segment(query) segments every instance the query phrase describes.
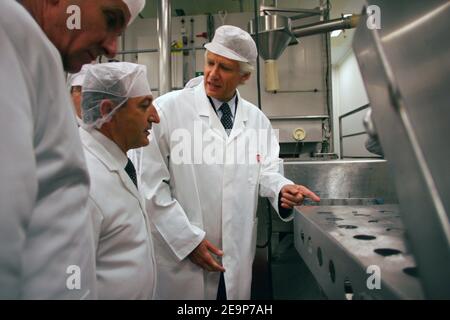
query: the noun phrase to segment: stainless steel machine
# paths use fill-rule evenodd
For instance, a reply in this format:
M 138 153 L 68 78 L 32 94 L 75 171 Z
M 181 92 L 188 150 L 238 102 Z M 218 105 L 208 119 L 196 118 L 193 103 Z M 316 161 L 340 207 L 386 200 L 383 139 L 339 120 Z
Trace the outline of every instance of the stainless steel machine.
M 392 175 L 385 160 L 340 160 L 321 162 L 287 162 L 285 166 L 286 175 L 295 181 L 304 183 L 320 194 L 322 200 L 319 206 L 309 205 L 297 208 L 294 223 L 294 239 L 295 247 L 319 283 L 327 298 L 334 299 L 420 299 L 424 297 L 417 273 L 415 260 L 406 239 L 408 232 L 405 228 L 400 217 L 397 195 Z
M 443 0 L 417 1 L 378 1 L 368 0 L 366 7 L 370 10 L 371 6 L 378 6 L 382 15 L 382 24 L 380 29 L 370 28 L 363 24 L 358 27 L 353 44 L 373 110 L 373 118 L 390 167 L 392 171 L 399 199 L 399 210 L 404 225 L 409 235 L 408 239 L 417 264 L 417 270 L 426 298 L 450 298 L 450 178 L 449 169 L 450 145 L 446 139 L 450 114 L 450 93 L 448 89 L 450 81 L 450 42 L 443 39 L 448 39 L 450 8 L 450 2 Z
M 308 186 L 321 195 L 323 201 L 318 205 L 310 203 L 296 209 L 293 230 L 295 248 L 318 283 L 326 298 L 335 299 L 450 299 L 450 179 L 449 170 L 450 145 L 445 139 L 450 117 L 448 85 L 450 81 L 450 43 L 446 39 L 449 28 L 450 2 L 441 0 L 421 1 L 407 1 L 367 0 L 355 37 L 353 45 L 373 111 L 373 117 L 387 161 L 335 161 L 315 162 L 285 161 L 285 175 L 294 181 Z M 289 36 L 289 23 L 265 17 L 260 26 L 264 33 L 272 29 Z M 272 233 L 290 233 L 289 224 L 278 223 L 273 219 Z M 381 27 L 370 23 L 372 12 L 381 13 Z M 280 44 L 266 34 L 261 40 L 272 44 Z

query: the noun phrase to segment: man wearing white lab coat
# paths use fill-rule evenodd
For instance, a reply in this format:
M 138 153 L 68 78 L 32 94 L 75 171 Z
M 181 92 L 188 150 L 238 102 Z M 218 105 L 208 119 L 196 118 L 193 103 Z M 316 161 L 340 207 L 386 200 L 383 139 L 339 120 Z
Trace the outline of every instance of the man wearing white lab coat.
M 122 0 L 77 1 L 82 13 L 82 30 L 69 30 L 66 26 L 67 10 L 72 1 L 64 0 L 1 0 L 0 5 L 0 91 L 0 160 L 0 299 L 96 299 L 95 265 L 92 232 L 92 225 L 85 209 L 88 194 L 89 178 L 67 91 L 63 71 L 77 72 L 85 64 L 102 54 L 114 55 L 117 47 L 117 36 L 131 19 L 132 11 Z M 109 19 L 109 15 L 103 10 L 112 11 L 119 18 Z
M 91 180 L 88 204 L 88 211 L 93 221 L 96 253 L 96 268 L 99 299 L 150 299 L 154 298 L 156 271 L 154 253 L 149 224 L 145 209 L 145 202 L 138 190 L 135 168 L 126 154 L 129 150 L 147 145 L 152 122 L 159 123 L 159 117 L 152 103 L 152 96 L 147 80 L 145 66 L 125 62 L 123 63 L 110 63 L 95 65 L 88 69 L 83 87 L 83 100 L 82 104 L 83 124 L 79 131 L 85 152 Z
M 147 210 L 152 222 L 152 231 L 157 259 L 158 275 L 157 298 L 164 299 L 250 299 L 252 267 L 256 246 L 257 222 L 256 214 L 258 194 L 269 198 L 276 210 L 284 210 L 301 203 L 304 197 L 310 197 L 317 202 L 319 198 L 306 188 L 295 184 L 279 174 L 278 141 L 267 117 L 255 106 L 244 99 L 235 88 L 250 77 L 251 68 L 257 57 L 256 46 L 248 33 L 236 27 L 223 26 L 217 29 L 213 41 L 206 45 L 204 81 L 196 86 L 167 94 L 154 101 L 162 121 L 154 129 L 154 143 L 143 149 L 142 189 L 147 201 Z M 288 214 L 281 219 L 288 220 L 292 218 L 292 211 L 288 209 Z

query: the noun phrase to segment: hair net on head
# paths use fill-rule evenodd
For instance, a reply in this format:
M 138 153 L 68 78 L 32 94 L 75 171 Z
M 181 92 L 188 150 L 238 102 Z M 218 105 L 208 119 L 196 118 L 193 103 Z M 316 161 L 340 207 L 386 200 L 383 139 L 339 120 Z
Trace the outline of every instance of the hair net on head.
M 249 33 L 237 27 L 228 25 L 225 25 L 218 28 L 216 31 L 212 42 L 205 44 L 205 48 L 212 53 L 234 60 L 248 63 L 253 66 L 256 64 L 257 54 L 257 48 L 255 43 Z
M 122 0 L 128 7 L 128 8 L 130 12 L 131 16 L 130 20 L 128 24 L 129 25 L 133 22 L 138 15 L 143 9 L 145 6 L 145 0 Z
M 83 65 L 83 66 L 79 73 L 73 74 L 69 73 L 67 79 L 67 87 L 70 89 L 75 86 L 82 86 L 84 81 L 84 80 L 87 70 L 91 65 L 92 64 L 90 64 Z
M 87 70 L 82 90 L 83 94 L 82 108 L 83 122 L 83 127 L 88 129 L 94 127 L 99 128 L 105 123 L 109 121 L 117 110 L 131 98 L 152 95 L 148 82 L 146 68 L 145 66 L 132 63 L 122 62 L 115 62 L 109 63 L 94 65 Z M 101 103 L 105 100 L 110 100 L 114 105 L 113 110 L 107 115 L 101 115 Z

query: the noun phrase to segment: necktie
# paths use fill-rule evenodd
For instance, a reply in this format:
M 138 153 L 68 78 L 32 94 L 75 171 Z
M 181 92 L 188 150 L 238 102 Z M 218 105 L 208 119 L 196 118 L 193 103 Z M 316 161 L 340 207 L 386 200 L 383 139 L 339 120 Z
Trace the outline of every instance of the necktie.
M 231 130 L 233 126 L 233 122 L 231 110 L 228 104 L 227 103 L 223 103 L 219 110 L 222 112 L 221 122 L 225 129 L 228 135 L 229 135 Z
M 136 188 L 138 188 L 137 181 L 136 171 L 134 166 L 131 160 L 129 158 L 126 166 L 125 169 L 125 170 L 128 175 L 134 184 L 135 184 Z

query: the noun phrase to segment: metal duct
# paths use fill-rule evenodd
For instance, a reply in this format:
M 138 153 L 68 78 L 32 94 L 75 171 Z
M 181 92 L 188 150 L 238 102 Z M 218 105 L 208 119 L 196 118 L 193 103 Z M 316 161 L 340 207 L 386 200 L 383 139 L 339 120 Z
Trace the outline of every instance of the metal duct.
M 264 60 L 277 60 L 288 46 L 293 38 L 293 34 L 291 32 L 291 20 L 287 17 L 279 15 L 267 15 L 258 17 L 259 43 L 259 53 Z M 252 19 L 249 23 L 249 32 L 254 38 L 256 32 L 255 19 Z
M 265 60 L 277 60 L 285 50 L 288 45 L 293 44 L 292 41 L 298 42 L 295 38 L 303 37 L 323 33 L 330 32 L 335 30 L 355 28 L 358 25 L 360 17 L 359 15 L 322 22 L 307 25 L 293 28 L 291 26 L 291 19 L 287 17 L 279 15 L 267 15 L 258 17 L 259 29 L 259 45 L 261 57 Z M 252 19 L 249 23 L 249 31 L 254 37 L 255 31 L 255 19 Z
M 324 22 L 320 22 L 316 23 L 293 28 L 293 33 L 295 37 L 303 37 L 317 34 L 321 33 L 330 32 L 335 30 L 348 29 L 354 28 L 358 25 L 360 17 L 359 15 L 352 15 L 352 16 L 344 18 L 335 19 Z
M 158 0 L 157 16 L 158 38 L 160 51 L 159 70 L 159 96 L 171 91 L 172 80 L 171 77 L 171 8 L 171 0 Z

